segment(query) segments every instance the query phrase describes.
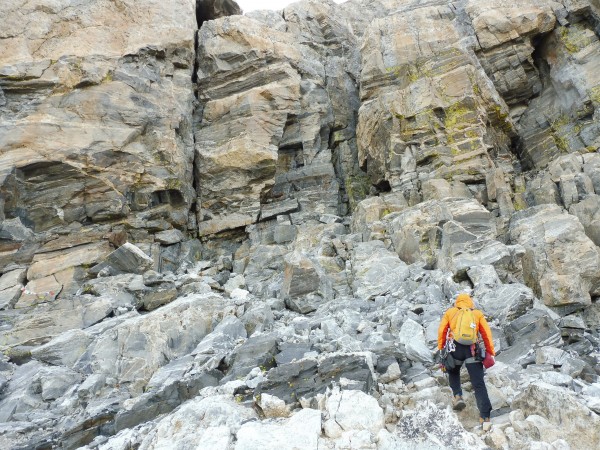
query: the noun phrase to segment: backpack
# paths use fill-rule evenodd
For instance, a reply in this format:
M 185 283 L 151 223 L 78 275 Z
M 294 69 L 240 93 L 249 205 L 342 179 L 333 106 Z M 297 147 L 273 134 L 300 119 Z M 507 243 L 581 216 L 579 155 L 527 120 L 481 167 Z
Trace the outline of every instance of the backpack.
M 477 324 L 473 310 L 469 308 L 460 308 L 457 313 L 453 316 L 450 322 L 450 327 L 454 340 L 459 343 L 465 345 L 469 345 L 474 344 L 477 340 Z

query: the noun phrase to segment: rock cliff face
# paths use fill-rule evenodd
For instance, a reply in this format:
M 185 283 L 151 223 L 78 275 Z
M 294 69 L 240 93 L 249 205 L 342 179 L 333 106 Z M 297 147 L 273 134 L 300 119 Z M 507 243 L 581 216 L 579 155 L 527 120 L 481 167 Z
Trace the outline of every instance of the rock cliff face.
M 440 1 L 398 0 L 300 1 L 280 11 L 258 11 L 244 15 L 233 0 L 5 0 L 0 9 L 0 448 L 158 449 L 163 448 L 378 448 L 598 448 L 600 398 L 600 3 L 595 0 L 472 0 Z M 449 409 L 450 390 L 432 358 L 440 316 L 461 290 L 471 292 L 492 323 L 499 361 L 486 377 L 495 412 L 494 427 L 488 434 L 473 428 L 477 417 L 471 391 L 466 392 L 469 408 L 459 415 Z

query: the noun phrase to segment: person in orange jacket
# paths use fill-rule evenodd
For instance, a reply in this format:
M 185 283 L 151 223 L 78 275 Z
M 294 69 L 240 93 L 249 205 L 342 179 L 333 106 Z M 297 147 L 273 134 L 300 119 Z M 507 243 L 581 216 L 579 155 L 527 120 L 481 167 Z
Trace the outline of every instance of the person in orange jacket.
M 448 369 L 449 383 L 453 393 L 453 408 L 459 411 L 465 408 L 466 404 L 463 399 L 460 377 L 460 370 L 463 364 L 466 365 L 467 369 L 475 394 L 476 401 L 480 414 L 481 423 L 490 421 L 490 414 L 492 409 L 484 379 L 484 370 L 483 363 L 475 359 L 472 345 L 464 345 L 454 341 L 455 350 L 450 353 L 457 363 L 455 369 Z M 477 334 L 482 337 L 487 354 L 494 356 L 495 352 L 490 328 L 482 312 L 474 308 L 474 303 L 471 297 L 466 293 L 462 293 L 457 296 L 454 306 L 446 311 L 441 321 L 438 331 L 438 350 L 442 350 L 445 346 L 449 334 L 448 330 L 455 329 L 456 317 L 459 309 L 472 308 Z

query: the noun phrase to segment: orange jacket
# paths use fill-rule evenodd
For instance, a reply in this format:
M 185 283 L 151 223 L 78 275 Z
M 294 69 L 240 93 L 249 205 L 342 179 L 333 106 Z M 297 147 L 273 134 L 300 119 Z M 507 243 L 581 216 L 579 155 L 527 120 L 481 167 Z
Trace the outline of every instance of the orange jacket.
M 464 293 L 458 295 L 456 299 L 455 306 L 446 311 L 441 321 L 438 331 L 438 348 L 439 350 L 443 349 L 446 343 L 446 339 L 448 328 L 451 328 L 451 325 L 455 325 L 456 317 L 459 308 L 469 308 L 473 309 L 474 305 L 473 301 L 469 295 Z M 480 310 L 474 309 L 473 313 L 476 320 L 477 332 L 482 336 L 487 353 L 495 356 L 495 351 L 492 339 L 492 334 L 489 326 L 483 314 Z

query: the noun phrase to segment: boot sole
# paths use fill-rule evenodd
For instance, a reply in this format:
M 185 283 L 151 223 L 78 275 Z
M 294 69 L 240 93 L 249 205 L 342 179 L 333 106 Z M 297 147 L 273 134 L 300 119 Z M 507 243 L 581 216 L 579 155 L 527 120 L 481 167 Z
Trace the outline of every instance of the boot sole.
M 466 407 L 466 403 L 464 402 L 459 402 L 452 408 L 456 411 L 461 411 Z

